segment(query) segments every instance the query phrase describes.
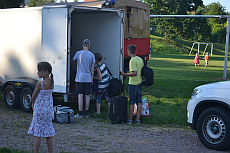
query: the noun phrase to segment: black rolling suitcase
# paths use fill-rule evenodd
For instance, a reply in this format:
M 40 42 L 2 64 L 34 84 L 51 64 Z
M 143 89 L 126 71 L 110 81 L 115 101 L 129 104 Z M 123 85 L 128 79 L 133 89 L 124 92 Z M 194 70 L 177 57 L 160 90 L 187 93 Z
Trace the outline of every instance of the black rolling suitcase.
M 115 96 L 117 97 L 113 97 L 111 98 L 110 113 L 110 119 L 112 124 L 119 124 L 123 122 L 126 123 L 127 121 L 127 104 L 128 98 L 124 96 Z

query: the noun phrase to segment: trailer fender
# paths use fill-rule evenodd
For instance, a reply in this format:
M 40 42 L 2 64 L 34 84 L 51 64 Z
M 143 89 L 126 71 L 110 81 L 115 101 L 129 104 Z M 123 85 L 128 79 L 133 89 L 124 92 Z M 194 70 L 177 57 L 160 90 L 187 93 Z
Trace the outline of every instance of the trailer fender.
M 35 87 L 37 82 L 38 82 L 37 80 L 32 78 L 26 77 L 20 77 L 18 78 L 12 79 L 7 81 L 3 84 L 2 91 L 3 93 L 5 90 L 5 89 L 8 85 L 12 85 L 13 86 L 17 89 L 22 89 L 26 87 L 30 87 L 33 91 Z

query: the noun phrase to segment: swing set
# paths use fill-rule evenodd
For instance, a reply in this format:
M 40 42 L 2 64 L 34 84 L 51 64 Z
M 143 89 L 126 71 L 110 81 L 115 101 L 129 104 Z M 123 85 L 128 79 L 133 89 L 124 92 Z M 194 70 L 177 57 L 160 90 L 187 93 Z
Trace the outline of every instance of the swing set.
M 213 45 L 212 43 L 204 43 L 196 42 L 194 43 L 193 44 L 191 50 L 189 54 L 189 57 L 191 53 L 195 44 L 198 44 L 198 53 L 199 55 L 200 44 L 206 44 L 206 46 L 204 50 L 203 55 L 204 55 L 206 50 L 209 44 L 210 46 L 211 44 L 211 55 L 212 57 Z
M 224 65 L 224 69 L 223 80 L 226 80 L 227 74 L 227 69 L 228 53 L 229 38 L 230 24 L 230 16 L 228 15 L 150 15 L 150 17 L 161 18 L 163 17 L 164 19 L 164 17 L 169 18 L 176 18 L 174 17 L 179 18 L 217 18 L 221 19 L 223 18 L 227 18 L 227 28 L 225 29 L 226 33 L 225 50 L 225 57 L 224 61 L 225 61 Z M 212 50 L 211 51 L 212 53 Z

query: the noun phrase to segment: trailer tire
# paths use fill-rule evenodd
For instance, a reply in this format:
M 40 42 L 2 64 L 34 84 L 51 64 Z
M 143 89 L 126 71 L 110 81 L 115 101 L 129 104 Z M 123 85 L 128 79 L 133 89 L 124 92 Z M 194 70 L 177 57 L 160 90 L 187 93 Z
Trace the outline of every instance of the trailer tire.
M 32 96 L 33 92 L 31 88 L 27 87 L 25 87 L 22 91 L 20 97 L 20 101 L 21 107 L 24 111 L 29 113 L 30 112 L 32 111 Z
M 4 97 L 5 105 L 9 108 L 20 108 L 20 90 L 15 88 L 13 85 L 9 85 L 5 88 Z

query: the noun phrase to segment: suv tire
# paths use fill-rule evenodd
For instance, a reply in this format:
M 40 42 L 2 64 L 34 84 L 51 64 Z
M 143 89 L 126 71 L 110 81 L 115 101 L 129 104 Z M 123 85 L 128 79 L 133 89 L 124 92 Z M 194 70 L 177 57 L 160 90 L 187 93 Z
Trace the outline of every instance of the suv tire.
M 202 112 L 198 119 L 197 126 L 197 133 L 199 138 L 203 145 L 207 147 L 208 148 L 218 150 L 224 150 L 229 148 L 230 144 L 229 138 L 230 136 L 230 123 L 229 112 L 226 110 L 222 108 L 216 107 L 211 107 Z

